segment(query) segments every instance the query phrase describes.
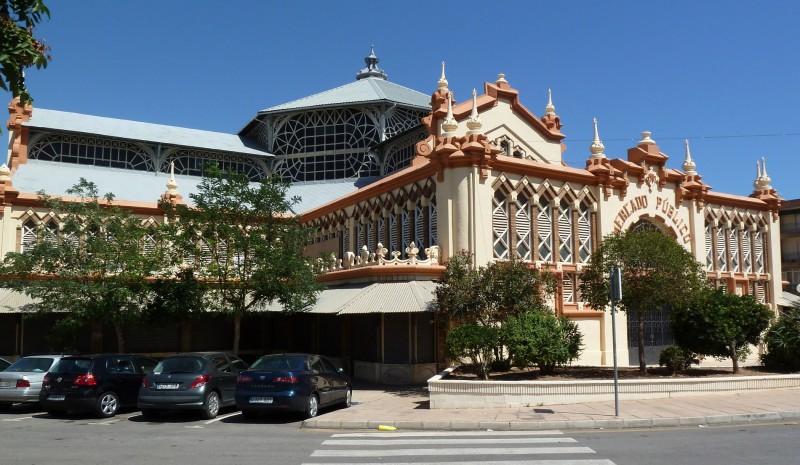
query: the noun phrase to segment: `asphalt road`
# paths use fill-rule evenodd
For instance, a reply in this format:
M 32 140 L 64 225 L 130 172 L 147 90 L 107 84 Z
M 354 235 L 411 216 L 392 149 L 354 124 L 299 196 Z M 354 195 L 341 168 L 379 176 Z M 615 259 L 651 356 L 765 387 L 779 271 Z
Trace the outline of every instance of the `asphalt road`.
M 86 415 L 72 415 L 62 418 L 51 418 L 45 412 L 17 406 L 10 412 L 0 412 L 0 464 L 107 464 L 122 465 L 147 463 L 207 465 L 228 464 L 272 464 L 277 465 L 333 463 L 338 464 L 494 464 L 635 465 L 665 464 L 737 465 L 742 464 L 796 465 L 800 456 L 800 425 L 771 423 L 699 428 L 525 432 L 433 432 L 321 431 L 300 429 L 300 417 L 291 414 L 267 416 L 254 420 L 245 420 L 238 411 L 226 410 L 215 420 L 204 420 L 192 412 L 165 413 L 158 421 L 145 421 L 138 411 L 127 411 L 113 418 L 102 420 Z

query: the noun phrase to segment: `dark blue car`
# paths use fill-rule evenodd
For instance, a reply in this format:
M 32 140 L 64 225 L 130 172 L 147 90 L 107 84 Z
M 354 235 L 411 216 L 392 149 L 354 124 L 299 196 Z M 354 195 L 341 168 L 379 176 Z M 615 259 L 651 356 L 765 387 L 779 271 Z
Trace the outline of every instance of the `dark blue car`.
M 337 368 L 330 360 L 318 355 L 293 353 L 268 355 L 261 357 L 253 363 L 250 369 L 240 373 L 235 394 L 237 406 L 245 417 L 255 417 L 259 412 L 278 411 L 295 411 L 302 412 L 308 418 L 316 416 L 320 407 L 339 404 L 349 408 L 352 400 L 352 389 L 350 381 L 341 368 Z

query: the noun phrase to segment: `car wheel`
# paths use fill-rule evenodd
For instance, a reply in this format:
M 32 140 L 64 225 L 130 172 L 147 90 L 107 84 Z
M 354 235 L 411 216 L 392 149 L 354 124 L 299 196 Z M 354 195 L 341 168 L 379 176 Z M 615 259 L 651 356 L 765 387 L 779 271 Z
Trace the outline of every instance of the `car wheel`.
M 205 399 L 203 406 L 202 414 L 203 418 L 208 419 L 212 419 L 216 417 L 219 411 L 220 407 L 220 402 L 218 394 L 213 391 L 208 393 Z
M 308 398 L 306 406 L 305 414 L 306 418 L 312 418 L 316 416 L 318 412 L 319 406 L 319 402 L 316 394 L 311 394 Z
M 257 412 L 253 410 L 242 410 L 241 412 L 243 417 L 247 419 L 253 419 L 258 417 L 258 412 Z
M 352 389 L 348 388 L 346 392 L 346 395 L 344 400 L 343 403 L 344 408 L 349 408 L 352 404 Z
M 120 404 L 118 396 L 114 391 L 105 391 L 98 398 L 95 405 L 95 412 L 99 417 L 104 418 L 113 417 L 118 411 Z
M 2 402 L 4 403 L 0 403 L 0 411 L 7 411 L 11 409 L 12 403 Z
M 155 409 L 142 409 L 141 412 L 142 417 L 147 420 L 152 420 L 157 419 L 159 415 L 159 411 Z

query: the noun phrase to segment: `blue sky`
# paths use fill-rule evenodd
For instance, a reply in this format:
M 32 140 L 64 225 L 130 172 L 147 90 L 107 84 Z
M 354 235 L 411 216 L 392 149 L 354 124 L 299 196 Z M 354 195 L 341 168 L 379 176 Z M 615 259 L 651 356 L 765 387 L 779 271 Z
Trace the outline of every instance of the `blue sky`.
M 458 102 L 502 71 L 525 105 L 539 116 L 543 113 L 549 87 L 564 127 L 567 165 L 583 168 L 589 155 L 593 117 L 597 117 L 607 156 L 622 158 L 647 129 L 670 159 L 667 166 L 680 169 L 687 137 L 699 172 L 714 191 L 749 196 L 756 173 L 756 160 L 764 156 L 774 186 L 785 199 L 800 198 L 797 146 L 800 141 L 800 68 L 797 21 L 800 16 L 800 3 L 769 1 L 558 2 L 518 1 L 475 2 L 279 1 L 142 0 L 122 2 L 49 0 L 52 17 L 38 31 L 52 48 L 53 61 L 44 71 L 30 70 L 26 76 L 37 107 L 224 132 L 236 132 L 260 110 L 353 81 L 372 43 L 391 81 L 428 94 L 435 90 L 442 60 L 447 62 L 447 78 Z M 10 94 L 0 93 L 2 101 L 10 101 Z

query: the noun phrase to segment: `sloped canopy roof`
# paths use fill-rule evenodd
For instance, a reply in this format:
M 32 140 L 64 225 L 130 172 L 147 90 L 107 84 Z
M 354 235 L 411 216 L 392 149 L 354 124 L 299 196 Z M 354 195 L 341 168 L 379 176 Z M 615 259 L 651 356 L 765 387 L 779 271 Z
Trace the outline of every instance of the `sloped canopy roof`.
M 339 106 L 357 103 L 375 103 L 382 102 L 395 103 L 424 110 L 430 110 L 430 96 L 414 90 L 404 87 L 381 78 L 368 77 L 322 92 L 296 100 L 262 110 L 258 114 L 275 113 L 290 110 L 313 109 L 325 107 Z
M 35 107 L 29 122 L 23 124 L 29 127 L 60 131 L 64 131 L 132 140 L 220 151 L 272 157 L 273 155 L 254 146 L 254 144 L 238 135 L 148 123 L 45 109 Z

